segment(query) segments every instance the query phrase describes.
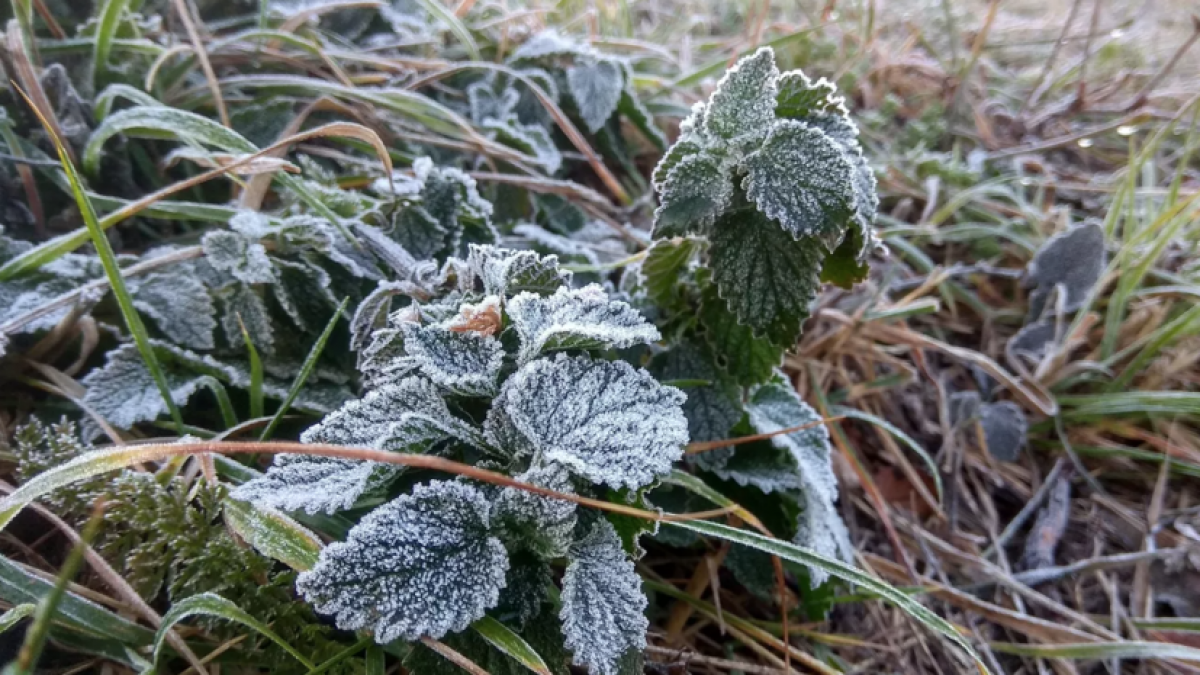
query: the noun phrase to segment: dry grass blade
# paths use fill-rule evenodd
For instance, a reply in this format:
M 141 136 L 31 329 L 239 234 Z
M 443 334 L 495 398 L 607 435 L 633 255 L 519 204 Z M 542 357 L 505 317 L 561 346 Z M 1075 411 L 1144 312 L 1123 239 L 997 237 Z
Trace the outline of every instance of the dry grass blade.
M 65 138 L 59 121 L 42 87 L 40 79 L 30 59 L 29 45 L 26 45 L 21 27 L 17 19 L 11 19 L 7 26 L 6 37 L 7 57 L 13 68 L 18 82 L 30 100 L 30 104 L 47 123 L 52 134 L 58 138 Z M 73 151 L 68 145 L 66 149 L 68 158 L 73 162 L 77 161 Z
M 209 88 L 221 122 L 225 127 L 230 127 L 230 119 L 216 74 L 209 59 L 202 39 L 196 26 L 188 0 L 172 0 L 173 5 L 187 33 L 202 70 L 207 80 Z

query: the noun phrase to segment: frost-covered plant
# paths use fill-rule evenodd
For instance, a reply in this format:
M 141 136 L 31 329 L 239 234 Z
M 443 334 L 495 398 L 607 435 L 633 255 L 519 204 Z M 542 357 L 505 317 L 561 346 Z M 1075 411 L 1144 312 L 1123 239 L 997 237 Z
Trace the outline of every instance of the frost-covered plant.
M 654 183 L 662 202 L 655 214 L 654 237 L 665 238 L 698 235 L 710 241 L 707 262 L 719 297 L 742 324 L 750 327 L 755 334 L 786 348 L 794 343 L 821 278 L 851 284 L 865 273 L 864 261 L 873 243 L 871 228 L 877 205 L 874 177 L 857 140 L 858 132 L 834 86 L 823 78 L 814 82 L 798 70 L 779 74 L 772 49 L 762 48 L 730 69 L 706 103 L 698 103 L 681 126 L 681 134 L 654 171 Z
M 618 122 L 618 116 L 625 118 L 660 150 L 666 147 L 665 140 L 637 95 L 633 85 L 633 71 L 627 62 L 619 58 L 603 54 L 591 46 L 552 30 L 546 30 L 532 37 L 515 50 L 509 60 L 510 65 L 527 70 L 529 76 L 537 78 L 550 95 L 560 99 L 559 92 L 567 93 L 561 100 L 589 133 L 605 136 L 604 141 L 614 142 L 620 138 L 619 128 L 609 128 Z M 526 104 L 524 108 L 534 111 L 533 105 Z
M 783 520 L 778 534 L 828 556 L 847 558 L 852 549 L 836 506 L 837 493 L 828 434 L 817 413 L 798 396 L 792 384 L 778 370 L 785 351 L 795 343 L 822 279 L 849 284 L 865 275 L 865 258 L 874 240 L 871 229 L 876 205 L 874 178 L 857 141 L 857 130 L 834 86 L 823 79 L 814 82 L 798 71 L 779 74 L 770 49 L 762 49 L 730 69 L 707 102 L 696 105 L 653 175 L 662 202 L 655 215 L 654 243 L 640 264 L 625 273 L 620 286 L 671 340 L 652 360 L 650 369 L 662 379 L 692 381 L 684 407 L 694 443 L 758 434 L 770 434 L 806 425 L 810 427 L 762 440 L 689 456 L 691 465 L 728 494 L 750 489 L 760 494 L 747 497 L 779 512 L 797 514 Z M 814 587 L 827 579 L 825 572 L 811 568 L 808 579 Z
M 623 360 L 613 360 L 613 351 L 659 341 L 660 333 L 627 303 L 614 300 L 599 285 L 569 288 L 570 274 L 559 269 L 556 258 L 473 245 L 466 259 L 451 258 L 442 268 L 425 266 L 405 282 L 387 282 L 362 305 L 354 323 L 367 394 L 336 411 L 303 434 L 302 441 L 412 453 L 432 453 L 475 464 L 545 488 L 602 499 L 633 501 L 679 460 L 688 437 L 683 394 Z M 577 509 L 574 503 L 463 480 L 436 479 L 392 465 L 304 455 L 281 455 L 265 475 L 240 487 L 234 496 L 285 510 L 330 513 L 379 503 L 350 532 L 346 540 L 325 548 L 316 567 L 300 576 L 297 587 L 319 612 L 332 615 L 340 628 L 372 630 L 378 642 L 438 638 L 462 631 L 491 611 L 520 626 L 544 613 L 551 561 L 566 558 L 561 594 L 561 632 L 575 663 L 603 675 L 615 674 L 622 658 L 645 647 L 645 599 L 629 553 L 636 543 L 602 515 Z

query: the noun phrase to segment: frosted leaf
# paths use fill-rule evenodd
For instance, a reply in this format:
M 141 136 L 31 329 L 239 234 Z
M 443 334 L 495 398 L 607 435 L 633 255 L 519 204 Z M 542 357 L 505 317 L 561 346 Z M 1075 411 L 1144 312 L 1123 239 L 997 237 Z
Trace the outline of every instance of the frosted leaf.
M 512 555 L 506 585 L 501 594 L 497 607 L 491 611 L 491 615 L 502 621 L 523 629 L 529 621 L 542 614 L 542 604 L 549 600 L 549 588 L 554 584 L 554 577 L 550 564 L 529 552 L 517 551 Z M 500 516 L 494 515 L 492 520 L 497 520 Z M 557 618 L 550 618 L 557 624 Z M 561 646 L 561 634 L 558 642 Z M 543 654 L 544 659 L 549 655 Z
M 1056 344 L 1058 340 L 1058 330 L 1055 321 L 1038 321 L 1026 325 L 1010 339 L 1006 347 L 1010 359 L 1016 356 L 1026 357 L 1035 362 L 1039 362 Z
M 665 184 L 671 170 L 686 158 L 701 152 L 703 148 L 700 142 L 682 137 L 666 151 L 655 168 L 652 175 L 652 185 L 661 194 L 665 188 Z
M 214 349 L 213 331 L 216 327 L 215 308 L 208 290 L 201 281 L 192 276 L 163 273 L 154 273 L 141 278 L 135 277 L 128 279 L 134 306 L 143 314 L 149 316 L 164 335 L 171 340 L 183 346 L 194 349 Z
M 1030 295 L 1030 316 L 1037 317 L 1042 314 L 1046 301 L 1059 283 L 1065 288 L 1063 311 L 1075 311 L 1081 307 L 1092 289 L 1102 276 L 1107 264 L 1107 255 L 1104 231 L 1099 223 L 1087 222 L 1055 235 L 1044 243 L 1027 267 L 1027 284 L 1034 289 Z
M 643 486 L 669 471 L 672 463 L 680 457 L 687 440 L 687 421 L 681 409 L 686 396 L 678 390 L 658 384 L 649 374 L 620 361 L 612 362 L 560 354 L 556 358 L 536 360 L 508 378 L 488 417 L 489 437 L 510 441 L 519 439 L 520 447 L 501 446 L 511 453 L 530 448 L 539 462 L 560 462 L 575 474 L 595 483 L 603 483 L 615 488 Z
M 722 480 L 731 481 L 743 487 L 753 487 L 765 493 L 795 493 L 803 488 L 801 478 L 795 468 L 795 462 L 789 451 L 766 441 L 743 444 L 731 449 L 733 453 L 725 453 L 721 450 L 707 452 L 692 456 L 699 467 L 712 473 Z
M 241 234 L 248 239 L 257 240 L 273 234 L 277 228 L 273 225 L 268 217 L 256 211 L 240 210 L 231 217 L 228 223 L 230 230 Z
M 549 294 L 564 286 L 570 286 L 571 272 L 560 270 L 557 255 L 543 256 L 531 251 L 517 251 L 483 245 L 470 247 L 467 264 L 476 277 L 482 281 L 485 295 L 513 296 L 523 292 Z
M 846 222 L 852 213 L 855 202 L 854 168 L 845 150 L 823 132 L 802 122 L 786 120 L 776 124 L 759 150 L 749 155 L 744 161 L 748 172 L 742 184 L 748 198 L 756 204 L 759 210 L 778 223 L 795 238 L 806 236 L 818 237 L 832 251 L 844 236 Z
M 746 136 L 759 136 L 765 132 L 774 119 L 776 81 L 779 75 L 772 48 L 759 48 L 755 54 L 742 58 L 722 77 L 710 99 L 703 118 L 705 130 L 714 136 L 730 141 Z
M 1028 423 L 1025 414 L 1016 403 L 1009 401 L 985 404 L 979 408 L 979 423 L 982 428 L 989 453 L 998 460 L 1010 462 L 1016 461 L 1027 442 Z
M 352 226 L 360 242 L 399 277 L 404 278 L 409 276 L 417 265 L 416 259 L 402 246 L 376 227 L 359 222 L 353 222 Z
M 377 643 L 384 644 L 399 639 L 413 641 L 425 636 L 440 638 L 448 633 L 462 631 L 496 604 L 508 567 L 508 557 L 501 542 L 488 534 L 490 522 L 488 503 L 479 490 L 461 482 L 441 481 L 416 486 L 410 494 L 401 496 L 371 512 L 351 530 L 347 540 L 325 547 L 315 568 L 298 576 L 297 588 L 318 612 L 333 615 L 340 630 L 371 630 Z
M 245 342 L 241 327 L 244 326 L 251 342 L 260 354 L 271 354 L 275 347 L 274 331 L 268 310 L 261 296 L 249 285 L 242 283 L 235 283 L 217 292 L 222 305 L 221 322 L 226 341 L 235 348 L 241 348 Z
M 751 327 L 740 324 L 717 293 L 715 288 L 711 286 L 704 291 L 698 317 L 698 330 L 707 345 L 716 365 L 742 386 L 751 386 L 769 379 L 774 370 L 781 365 L 784 349 L 769 340 L 755 336 Z
M 77 281 L 61 278 L 18 278 L 0 283 L 0 322 L 5 322 L 22 316 L 41 307 L 62 294 L 75 290 L 78 286 Z M 22 333 L 31 333 L 54 328 L 69 312 L 70 308 L 63 308 L 26 323 L 18 331 Z
M 801 486 L 801 502 L 804 510 L 799 517 L 796 543 L 823 555 L 847 561 L 853 551 L 846 528 L 837 509 L 838 487 L 832 466 L 828 432 L 823 424 L 818 423 L 810 428 L 770 438 L 774 445 L 789 452 L 794 460 Z M 769 433 L 796 426 L 820 421 L 821 417 L 786 384 L 774 383 L 759 387 L 753 392 L 746 407 L 752 426 L 760 433 Z M 815 567 L 809 567 L 810 581 L 814 588 L 828 579 L 828 573 Z
M 301 441 L 307 443 L 323 443 L 413 453 L 425 452 L 435 444 L 451 438 L 481 446 L 481 438 L 478 432 L 468 424 L 452 415 L 436 387 L 428 381 L 418 377 L 409 377 L 371 392 L 361 399 L 348 403 L 302 434 Z
M 692 233 L 706 233 L 717 217 L 729 208 L 734 190 L 730 166 L 716 156 L 706 152 L 701 152 L 684 158 L 668 172 L 668 176 L 660 191 L 661 202 L 654 215 L 654 237 L 659 238 L 680 236 Z
M 628 62 L 622 62 L 625 83 L 617 109 L 634 127 L 638 129 L 653 146 L 660 152 L 665 152 L 668 144 L 665 136 L 655 123 L 653 115 L 646 107 L 637 94 L 634 85 L 634 75 L 632 67 Z
M 490 118 L 499 120 L 507 118 L 516 106 L 519 100 L 519 94 L 515 89 L 505 88 L 500 92 L 496 94 L 494 85 L 487 81 L 479 81 L 467 86 L 466 91 L 471 118 L 478 125 Z
M 409 324 L 404 327 L 406 352 L 422 373 L 435 384 L 444 388 L 455 394 L 466 396 L 494 396 L 498 391 L 497 379 L 504 362 L 504 350 L 499 340 L 492 336 L 469 331 L 451 329 L 440 326 L 420 326 Z
M 408 252 L 417 259 L 430 259 L 447 252 L 452 233 L 421 205 L 411 205 L 394 218 L 392 227 L 389 232 L 390 236 Z
M 741 394 L 739 387 L 728 382 L 697 345 L 687 340 L 680 340 L 667 351 L 655 357 L 652 365 L 654 374 L 661 380 L 706 380 L 709 384 L 687 386 L 680 390 L 687 396 L 683 408 L 689 424 L 689 437 L 691 442 L 704 442 L 728 438 L 732 429 L 743 416 L 740 400 Z M 722 448 L 694 456 L 706 461 L 732 454 L 732 448 Z
M 293 262 L 277 258 L 276 263 L 278 282 L 270 287 L 277 301 L 298 328 L 311 333 L 319 333 L 328 323 L 339 302 L 330 289 L 331 279 L 328 273 L 317 265 L 306 262 Z
M 820 245 L 810 240 L 796 240 L 757 210 L 744 209 L 724 215 L 714 226 L 710 249 L 710 267 L 720 295 L 740 323 L 751 328 L 755 335 L 766 337 L 782 347 L 792 347 L 800 331 L 800 323 L 809 315 L 809 305 L 815 297 L 819 282 L 819 272 L 824 255 Z
M 568 87 L 577 109 L 589 132 L 594 133 L 600 130 L 615 111 L 621 97 L 624 86 L 623 73 L 618 63 L 610 59 L 597 59 L 593 60 L 577 60 L 575 65 L 567 69 L 566 76 Z
M 512 545 L 526 548 L 543 559 L 556 559 L 565 555 L 570 544 L 577 519 L 575 504 L 564 500 L 541 496 L 518 488 L 506 487 L 500 491 L 493 504 L 493 518 L 499 535 Z M 535 468 L 515 477 L 517 480 L 561 492 L 574 493 L 568 472 L 560 466 L 550 465 Z
M 236 488 L 231 495 L 237 499 L 287 511 L 303 511 L 310 514 L 325 513 L 331 514 L 351 508 L 360 497 L 367 493 L 381 490 L 399 473 L 402 467 L 389 464 L 310 455 L 280 454 L 266 473 Z
M 519 150 L 536 158 L 538 164 L 549 174 L 557 173 L 562 164 L 562 155 L 555 144 L 553 138 L 544 127 L 537 125 L 521 124 L 513 114 L 502 121 L 495 118 L 489 118 L 480 124 L 481 128 L 492 133 L 501 143 Z
M 837 95 L 837 86 L 823 77 L 814 82 L 799 70 L 784 72 L 778 77 L 775 113 L 776 118 L 800 120 L 813 116 L 829 113 L 841 115 L 848 115 L 843 96 Z
M 392 297 L 403 293 L 409 285 L 405 282 L 382 281 L 359 303 L 350 322 L 351 336 L 350 348 L 354 351 L 360 351 L 370 343 L 372 333 L 383 326 L 387 321 L 387 316 L 390 312 Z
M 591 56 L 596 53 L 588 46 L 572 38 L 565 36 L 552 29 L 540 31 L 517 48 L 510 57 L 510 62 L 540 60 L 550 57 L 571 56 Z
M 354 276 L 360 278 L 379 280 L 381 275 L 370 253 L 357 246 L 347 237 L 333 227 L 328 220 L 309 215 L 296 215 L 284 220 L 275 237 L 280 252 L 301 251 L 311 251 L 318 252 Z
M 159 389 L 135 345 L 127 344 L 108 352 L 105 366 L 90 372 L 80 383 L 87 389 L 82 401 L 112 425 L 121 429 L 129 429 L 139 422 L 152 421 L 168 411 Z M 182 357 L 194 359 L 191 363 L 180 363 L 163 350 L 161 344 L 154 343 L 173 403 L 179 406 L 185 405 L 194 393 L 204 385 L 206 377 L 216 376 L 226 382 L 232 377 L 227 368 L 216 362 L 185 351 L 178 352 Z
M 572 546 L 562 584 L 562 608 L 560 612 L 566 646 L 572 651 L 574 664 L 587 667 L 589 675 L 617 675 L 622 657 L 630 650 L 643 650 L 646 645 L 645 633 L 649 625 L 644 613 L 648 604 L 633 562 L 629 560 L 612 525 L 600 518 L 585 537 Z
M 220 230 L 213 230 L 206 233 L 202 239 L 202 246 L 208 263 L 216 270 L 227 273 L 247 284 L 275 282 L 275 276 L 270 259 L 267 255 L 265 247 L 260 243 L 235 232 Z
M 548 298 L 524 292 L 509 300 L 507 311 L 509 318 L 521 341 L 518 362 L 524 364 L 546 352 L 571 349 L 626 348 L 635 345 L 655 342 L 661 337 L 657 329 L 625 302 L 610 300 L 603 288 L 596 283 L 577 289 L 561 288 Z

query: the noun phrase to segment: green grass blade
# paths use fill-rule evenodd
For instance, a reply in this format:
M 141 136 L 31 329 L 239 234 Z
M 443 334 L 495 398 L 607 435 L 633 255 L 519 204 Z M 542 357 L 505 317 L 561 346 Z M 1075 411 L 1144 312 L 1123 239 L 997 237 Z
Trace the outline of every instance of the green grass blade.
M 286 397 L 260 436 L 260 441 L 268 440 L 298 395 L 304 384 L 314 368 L 332 332 L 338 321 L 347 308 L 350 298 L 348 297 L 343 300 L 318 339 L 314 344 L 301 368 Z
M 224 503 L 223 516 L 226 523 L 240 536 L 262 554 L 277 560 L 298 571 L 306 571 L 315 565 L 323 545 L 316 535 L 285 514 L 276 510 L 228 498 Z
M 936 463 L 923 447 L 907 434 L 887 421 L 874 415 L 851 408 L 840 406 L 835 406 L 830 409 L 833 415 L 856 419 L 872 424 L 886 431 L 919 456 L 929 470 L 929 474 L 935 482 L 937 494 L 939 501 L 943 501 L 943 486 L 941 478 L 941 473 Z
M 112 247 L 83 188 L 82 182 L 61 140 L 54 134 L 47 120 L 40 120 L 53 141 L 61 163 L 67 175 L 74 197 L 94 246 L 100 259 L 122 315 L 140 353 L 160 392 L 180 435 L 185 435 L 183 418 L 175 403 L 163 372 L 151 345 L 147 331 L 126 287 Z M 40 117 L 35 107 L 27 100 L 32 111 Z
M 264 416 L 263 385 L 264 379 L 262 363 L 258 352 L 250 337 L 240 314 L 237 314 L 237 320 L 248 352 L 250 365 L 250 419 L 258 419 Z
M 33 619 L 16 659 L 3 670 L 3 675 L 30 675 L 34 672 L 49 635 L 52 624 L 59 606 L 67 592 L 67 586 L 77 575 L 83 564 L 85 552 L 98 533 L 103 520 L 103 509 L 97 508 L 81 532 L 80 539 L 71 549 L 50 592 L 41 598 L 33 613 Z
M 214 377 L 207 376 L 200 379 L 200 385 L 209 390 L 214 396 L 217 402 L 219 411 L 222 417 L 222 421 L 226 429 L 237 426 L 238 420 L 232 402 L 224 385 Z
M 1113 642 L 1048 644 L 988 643 L 993 652 L 1042 658 L 1056 658 L 1080 660 L 1129 659 L 1172 659 L 1200 663 L 1200 649 L 1172 643 L 1145 641 L 1127 641 L 1123 642 Z
M 0 616 L 0 635 L 9 630 L 23 619 L 31 615 L 36 610 L 36 605 L 29 603 L 23 603 L 13 607 Z
M 820 569 L 837 578 L 873 592 L 908 614 L 926 627 L 940 634 L 958 646 L 975 660 L 982 673 L 988 671 L 971 646 L 957 631 L 953 625 L 898 589 L 865 573 L 846 563 L 820 555 L 791 543 L 748 531 L 709 521 L 664 521 L 661 525 L 677 528 L 739 544 L 803 565 Z
M 247 613 L 231 601 L 212 593 L 204 593 L 179 601 L 165 614 L 154 639 L 153 660 L 157 663 L 169 631 L 175 624 L 186 618 L 199 615 L 216 617 L 239 623 L 259 633 L 269 639 L 310 670 L 315 667 L 313 663 L 264 624 Z
M 539 675 L 552 675 L 550 670 L 540 655 L 522 638 L 502 623 L 489 616 L 486 616 L 472 624 L 472 628 L 489 643 L 494 647 L 520 663 L 533 672 Z
M 114 39 L 121 22 L 122 16 L 129 0 L 105 0 L 99 11 L 99 17 L 94 38 L 93 57 L 92 83 L 94 88 L 100 83 L 100 77 L 106 68 Z
M 116 83 L 108 86 L 96 96 L 93 106 L 94 119 L 98 122 L 103 122 L 110 114 L 113 106 L 118 99 L 125 99 L 141 107 L 159 107 L 164 105 L 151 95 L 141 90 L 126 84 Z
M 440 0 L 418 0 L 420 5 L 448 26 L 450 30 L 463 45 L 472 61 L 477 61 L 481 60 L 479 49 L 470 32 L 453 12 L 451 12 Z
M 366 675 L 385 675 L 386 669 L 385 653 L 382 648 L 372 644 L 367 650 L 365 657 L 365 671 Z

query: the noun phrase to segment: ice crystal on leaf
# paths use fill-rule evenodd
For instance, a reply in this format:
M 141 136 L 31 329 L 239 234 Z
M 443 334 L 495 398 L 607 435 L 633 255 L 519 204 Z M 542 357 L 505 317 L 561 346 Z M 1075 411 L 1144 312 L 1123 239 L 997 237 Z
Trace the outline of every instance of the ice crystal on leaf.
M 504 352 L 499 340 L 494 337 L 467 330 L 457 330 L 440 326 L 419 326 L 411 324 L 405 326 L 405 347 L 408 357 L 426 377 L 436 384 L 454 393 L 467 396 L 494 396 L 498 391 L 497 379 L 504 362 Z
M 618 64 L 609 60 L 582 61 L 567 69 L 566 74 L 568 89 L 576 103 L 580 115 L 589 131 L 594 133 L 600 129 L 617 108 L 624 87 L 623 74 Z
M 563 580 L 561 617 L 567 647 L 572 651 L 575 665 L 586 666 L 590 675 L 617 675 L 619 662 L 630 650 L 640 651 L 645 648 L 648 622 L 644 614 L 647 602 L 641 590 L 641 580 L 627 556 L 613 526 L 604 519 L 596 520 L 588 533 L 571 547 L 568 564 Z
M 205 234 L 202 240 L 203 249 L 208 263 L 219 271 L 228 273 L 240 281 L 250 284 L 275 282 L 275 276 L 271 262 L 267 255 L 265 247 L 258 241 L 241 233 L 221 230 L 214 230 Z
M 465 629 L 497 603 L 508 567 L 508 556 L 501 542 L 490 534 L 490 507 L 480 490 L 460 482 L 442 481 L 419 486 L 370 513 L 352 529 L 347 540 L 325 547 L 316 566 L 298 577 L 297 587 L 319 612 L 334 615 L 339 628 L 346 630 L 370 629 L 379 643 L 386 643 L 397 639 L 414 640 L 424 636 L 436 638 Z
M 570 284 L 572 274 L 568 271 L 559 269 L 557 256 L 542 256 L 530 251 L 512 251 L 489 246 L 472 246 L 468 258 L 468 266 L 483 285 L 483 292 L 488 295 L 512 296 L 522 292 L 527 292 L 545 295 Z
M 577 519 L 575 504 L 568 501 L 537 495 L 522 489 L 508 487 L 501 490 L 493 505 L 493 519 L 506 540 L 518 543 L 543 558 L 558 558 L 564 556 L 571 543 Z M 568 472 L 561 466 L 549 465 L 532 469 L 515 477 L 520 481 L 562 492 L 572 493 L 573 489 Z
M 128 281 L 134 305 L 139 311 L 152 319 L 161 333 L 174 342 L 187 348 L 204 350 L 215 348 L 213 334 L 216 327 L 215 310 L 212 296 L 202 282 L 193 277 L 161 273 L 154 273 L 141 278 L 133 277 Z
M 561 288 L 548 298 L 522 292 L 509 302 L 507 310 L 514 327 L 521 340 L 519 363 L 526 363 L 545 352 L 574 349 L 622 348 L 654 342 L 660 338 L 659 331 L 626 303 L 609 299 L 608 294 L 598 285 L 592 284 L 579 289 Z
M 524 441 L 522 445 L 533 450 L 539 461 L 561 463 L 576 475 L 594 483 L 603 483 L 615 488 L 643 486 L 669 471 L 672 463 L 680 457 L 687 440 L 687 422 L 680 408 L 686 397 L 678 390 L 658 384 L 650 375 L 623 362 L 611 362 L 561 354 L 552 359 L 539 359 L 525 366 L 506 381 L 496 404 L 510 426 L 504 427 Z
M 794 343 L 821 275 L 846 286 L 865 275 L 863 261 L 874 243 L 871 227 L 877 206 L 875 179 L 858 143 L 858 133 L 833 85 L 822 79 L 814 83 L 798 71 L 779 74 L 769 47 L 741 60 L 723 77 L 707 103 L 698 103 L 681 127 L 679 140 L 667 151 L 653 173 L 653 183 L 661 198 L 653 226 L 656 239 L 701 234 L 712 241 L 708 262 L 721 297 L 741 325 L 785 348 Z
M 288 511 L 302 511 L 310 513 L 332 513 L 351 508 L 361 496 L 386 486 L 399 472 L 400 467 L 394 465 L 309 455 L 282 454 L 277 456 L 266 474 L 240 486 L 233 493 L 234 498 Z
M 1033 288 L 1030 297 L 1030 315 L 1036 318 L 1041 315 L 1046 302 L 1056 288 L 1061 287 L 1065 293 L 1061 304 L 1063 311 L 1071 312 L 1080 308 L 1095 285 L 1100 279 L 1107 264 L 1107 252 L 1103 227 L 1094 221 L 1071 228 L 1048 239 L 1030 262 L 1027 269 L 1027 284 Z

